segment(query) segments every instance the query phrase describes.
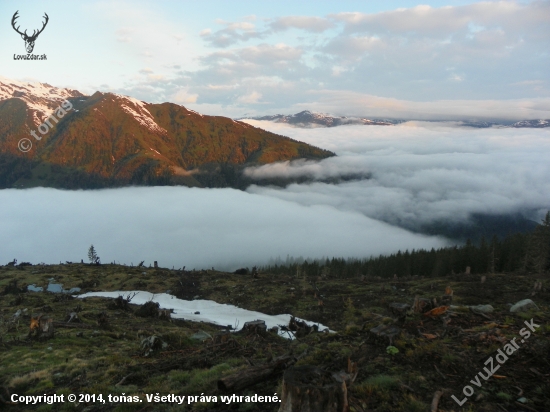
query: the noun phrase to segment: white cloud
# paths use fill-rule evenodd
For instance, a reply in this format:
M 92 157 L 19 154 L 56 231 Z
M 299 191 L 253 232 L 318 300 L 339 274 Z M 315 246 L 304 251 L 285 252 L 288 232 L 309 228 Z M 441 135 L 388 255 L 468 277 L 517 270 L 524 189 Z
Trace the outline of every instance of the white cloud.
M 205 32 L 209 42 L 221 42 L 225 49 L 201 56 L 202 69 L 184 74 L 191 92 L 199 94 L 198 104 L 220 104 L 233 112 L 236 107 L 243 107 L 249 112 L 260 111 L 263 115 L 276 112 L 291 113 L 296 109 L 308 109 L 342 115 L 423 119 L 456 119 L 460 118 L 499 119 L 548 118 L 548 80 L 546 44 L 550 34 L 550 9 L 547 2 L 487 2 L 455 7 L 435 7 L 422 6 L 370 14 L 362 13 L 340 13 L 324 17 L 312 16 L 284 16 L 271 20 L 220 22 L 225 28 L 215 32 Z M 291 39 L 274 34 L 291 28 L 305 30 L 304 36 Z M 277 76 L 280 83 L 274 87 L 260 79 Z M 251 91 L 261 94 L 263 100 L 242 98 Z M 210 85 L 234 85 L 233 89 L 215 88 Z M 526 79 L 537 79 L 538 84 L 521 84 Z
M 198 94 L 190 94 L 187 89 L 182 89 L 177 92 L 172 96 L 170 100 L 176 103 L 181 104 L 196 103 L 198 96 Z
M 505 100 L 448 100 L 426 101 L 410 101 L 383 97 L 342 90 L 318 90 L 308 92 L 314 103 L 294 107 L 296 110 L 306 108 L 317 111 L 345 115 L 398 118 L 426 120 L 444 119 L 451 120 L 461 120 L 478 119 L 482 120 L 501 119 L 519 120 L 524 119 L 543 119 L 550 118 L 550 98 L 515 99 Z
M 86 5 L 89 15 L 94 16 L 98 23 L 118 44 L 115 49 L 116 56 L 122 59 L 126 68 L 124 75 L 120 76 L 126 78 L 125 82 L 121 84 L 118 76 L 111 75 L 117 91 L 127 94 L 131 94 L 136 90 L 151 89 L 151 84 L 157 91 L 160 85 L 166 89 L 163 93 L 164 97 L 172 94 L 170 84 L 174 76 L 172 68 L 183 63 L 186 70 L 197 68 L 196 57 L 202 47 L 199 39 L 189 33 L 185 25 L 168 18 L 161 7 L 150 7 L 146 4 L 129 2 L 124 0 L 105 1 L 101 0 Z M 156 101 L 156 94 L 144 94 L 135 97 L 149 101 Z M 135 74 L 146 74 L 138 68 L 147 67 L 151 75 L 142 77 Z M 101 70 L 102 66 L 98 66 L 96 70 L 102 74 L 109 70 Z M 96 83 L 95 90 L 99 88 Z
M 258 103 L 262 96 L 260 93 L 256 92 L 251 93 L 240 97 L 236 100 L 240 103 Z
M 333 27 L 334 23 L 328 19 L 314 16 L 285 16 L 275 19 L 270 25 L 271 29 L 276 32 L 294 28 L 317 33 L 323 32 Z
M 109 38 L 98 47 L 107 51 L 85 67 L 86 77 L 82 75 L 83 70 L 63 70 L 62 85 L 78 76 L 91 84 L 66 84 L 93 94 L 99 84 L 111 84 L 117 92 L 152 102 L 164 102 L 182 88 L 195 97 L 197 106 L 222 109 L 217 115 L 253 113 L 263 114 L 290 113 L 296 109 L 308 109 L 346 115 L 451 119 L 466 116 L 474 118 L 548 118 L 549 72 L 550 1 L 487 1 L 457 6 L 434 7 L 423 5 L 374 13 L 358 12 L 353 9 L 369 10 L 370 6 L 343 4 L 339 9 L 352 11 L 322 15 L 313 7 L 308 15 L 297 16 L 295 7 L 289 3 L 263 15 L 221 20 L 217 17 L 237 14 L 214 8 L 201 22 L 189 22 L 183 8 L 117 0 L 110 2 L 102 1 L 81 7 L 92 19 L 87 23 L 101 28 L 101 36 Z M 260 94 L 262 99 L 242 99 L 253 92 Z M 143 75 L 140 71 L 145 66 L 153 72 Z M 277 84 L 266 82 L 265 78 L 277 78 Z M 115 71 L 107 73 L 101 67 L 111 67 Z M 88 38 L 87 49 L 95 47 Z
M 251 39 L 259 39 L 265 37 L 267 33 L 257 31 L 255 24 L 248 22 L 250 21 L 239 22 L 227 22 L 218 18 L 215 22 L 226 27 L 215 32 L 210 29 L 205 29 L 200 32 L 200 36 L 211 46 L 224 48 L 240 42 L 245 42 Z M 246 19 L 250 20 L 254 19 Z

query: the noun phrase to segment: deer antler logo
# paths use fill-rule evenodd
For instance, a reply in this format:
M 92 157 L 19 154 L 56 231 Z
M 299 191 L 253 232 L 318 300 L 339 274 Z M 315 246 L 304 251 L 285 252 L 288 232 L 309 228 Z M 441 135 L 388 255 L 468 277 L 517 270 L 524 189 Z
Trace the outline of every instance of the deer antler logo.
M 39 34 L 43 31 L 47 24 L 49 20 L 48 16 L 45 12 L 45 22 L 43 22 L 43 26 L 39 31 L 34 30 L 33 34 L 30 36 L 27 35 L 27 30 L 24 32 L 19 31 L 19 26 L 15 28 L 16 20 L 18 17 L 18 11 L 12 16 L 12 26 L 17 33 L 19 33 L 24 40 L 26 49 L 28 54 L 33 52 L 35 42 Z

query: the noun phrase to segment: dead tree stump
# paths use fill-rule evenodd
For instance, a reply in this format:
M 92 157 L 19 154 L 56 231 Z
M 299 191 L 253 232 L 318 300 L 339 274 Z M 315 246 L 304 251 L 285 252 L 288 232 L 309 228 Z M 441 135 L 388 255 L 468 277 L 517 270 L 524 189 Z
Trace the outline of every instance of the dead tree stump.
M 246 334 L 257 334 L 261 336 L 265 336 L 267 333 L 267 327 L 265 321 L 261 320 L 254 320 L 256 321 L 251 321 L 247 322 L 243 325 L 242 332 Z
M 158 302 L 149 301 L 144 304 L 140 306 L 136 312 L 135 311 L 136 316 L 143 317 L 158 317 L 159 309 L 160 306 Z
M 332 373 L 321 369 L 316 366 L 295 366 L 288 369 L 284 374 L 280 408 L 278 412 L 349 412 L 349 407 L 347 397 L 347 388 L 346 381 L 342 379 L 341 375 Z
M 53 322 L 53 319 L 47 316 L 41 314 L 37 317 L 31 317 L 30 328 L 28 336 L 30 337 L 34 334 L 37 338 L 50 338 L 54 336 L 55 330 Z

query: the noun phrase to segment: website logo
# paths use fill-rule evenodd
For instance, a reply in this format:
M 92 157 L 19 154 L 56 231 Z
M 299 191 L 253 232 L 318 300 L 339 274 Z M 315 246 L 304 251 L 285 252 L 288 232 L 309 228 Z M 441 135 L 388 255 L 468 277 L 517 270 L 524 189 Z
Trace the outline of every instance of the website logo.
M 18 56 L 14 55 L 14 60 L 46 60 L 46 55 L 38 56 L 30 54 L 33 52 L 36 40 L 45 28 L 48 23 L 49 19 L 48 14 L 44 13 L 45 20 L 41 29 L 37 30 L 34 30 L 32 35 L 28 35 L 26 30 L 23 32 L 20 31 L 20 26 L 16 26 L 16 21 L 19 16 L 17 10 L 13 15 L 11 23 L 14 30 L 19 34 L 25 42 L 26 52 L 27 50 L 27 56 Z

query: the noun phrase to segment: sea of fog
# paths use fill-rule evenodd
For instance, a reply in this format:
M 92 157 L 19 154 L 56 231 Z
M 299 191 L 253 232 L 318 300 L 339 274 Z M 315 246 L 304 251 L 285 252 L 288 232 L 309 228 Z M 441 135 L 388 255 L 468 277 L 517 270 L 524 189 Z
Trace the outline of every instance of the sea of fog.
M 134 265 L 144 260 L 147 265 L 156 260 L 163 267 L 211 268 L 230 270 L 262 263 L 281 257 L 366 257 L 409 249 L 440 247 L 450 244 L 448 240 L 420 235 L 403 229 L 437 220 L 464 221 L 470 213 L 523 213 L 536 220 L 550 207 L 550 129 L 471 129 L 443 123 L 407 123 L 397 126 L 350 126 L 302 129 L 269 122 L 248 121 L 255 125 L 336 152 L 339 156 L 319 162 L 289 162 L 249 169 L 247 173 L 254 178 L 296 176 L 307 176 L 313 179 L 337 178 L 342 175 L 362 174 L 370 178 L 331 184 L 319 181 L 279 188 L 252 185 L 245 192 L 231 189 L 202 189 L 178 187 L 148 187 L 85 191 L 66 191 L 44 188 L 24 190 L 0 190 L 0 263 L 4 264 L 11 260 L 52 263 L 87 260 L 87 250 L 92 243 L 104 264 L 114 261 Z

